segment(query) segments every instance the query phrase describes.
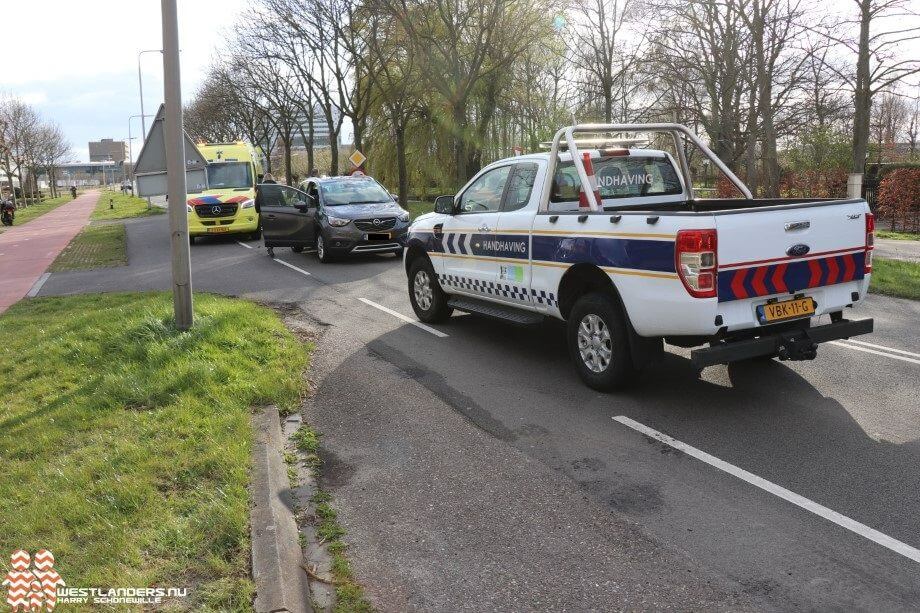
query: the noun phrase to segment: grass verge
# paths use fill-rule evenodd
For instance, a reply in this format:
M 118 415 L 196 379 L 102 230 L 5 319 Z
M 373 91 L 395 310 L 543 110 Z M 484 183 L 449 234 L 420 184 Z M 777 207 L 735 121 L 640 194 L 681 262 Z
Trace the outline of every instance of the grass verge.
M 871 292 L 898 297 L 920 300 L 920 264 L 912 262 L 879 258 L 874 258 L 870 288 Z
M 126 232 L 123 224 L 87 225 L 68 245 L 58 256 L 49 268 L 50 272 L 56 272 L 118 266 L 127 264 L 126 242 Z
M 91 220 L 104 220 L 123 219 L 163 214 L 165 210 L 156 206 L 151 206 L 148 210 L 148 205 L 145 199 L 117 191 L 104 191 L 100 196 L 95 209 L 91 216 Z
M 876 230 L 875 234 L 877 238 L 897 240 L 907 240 L 920 241 L 920 233 L 897 232 L 885 230 Z
M 409 212 L 412 219 L 414 219 L 424 213 L 433 212 L 434 208 L 434 202 L 429 202 L 413 200 L 409 200 L 406 207 Z
M 21 301 L 0 317 L 0 491 L 0 551 L 51 549 L 56 557 L 55 567 L 72 587 L 190 587 L 189 597 L 173 604 L 184 610 L 251 611 L 253 587 L 249 578 L 249 504 L 247 488 L 251 448 L 250 407 L 272 403 L 287 408 L 299 406 L 309 351 L 285 328 L 273 311 L 242 300 L 196 294 L 196 326 L 186 333 L 173 327 L 171 299 L 167 294 L 104 294 Z
M 356 581 L 346 555 L 347 545 L 343 539 L 347 533 L 337 520 L 337 513 L 331 505 L 331 495 L 318 488 L 311 500 L 314 507 L 314 522 L 317 536 L 325 545 L 332 558 L 331 572 L 335 583 L 336 599 L 334 610 L 338 613 L 369 612 L 374 609 L 365 597 L 362 586 Z M 292 437 L 298 449 L 306 456 L 305 461 L 311 468 L 318 481 L 322 462 L 319 456 L 319 435 L 311 427 L 303 425 Z

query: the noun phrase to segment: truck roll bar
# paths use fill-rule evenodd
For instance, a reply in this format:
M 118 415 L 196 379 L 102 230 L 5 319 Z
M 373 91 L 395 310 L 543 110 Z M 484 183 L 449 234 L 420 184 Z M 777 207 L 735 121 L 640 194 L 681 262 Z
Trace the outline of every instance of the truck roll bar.
M 753 198 L 749 189 L 695 134 L 684 125 L 673 123 L 652 123 L 650 124 L 582 124 L 564 127 L 555 133 L 550 150 L 549 162 L 544 182 L 539 211 L 543 212 L 547 211 L 557 164 L 559 157 L 560 142 L 564 136 L 585 195 L 592 211 L 601 211 L 601 203 L 596 200 L 594 192 L 589 186 L 589 180 L 576 144 L 574 134 L 579 133 L 622 132 L 648 132 L 669 133 L 673 138 L 682 173 L 691 199 L 694 197 L 688 162 L 680 140 L 681 136 L 693 143 L 732 183 L 748 200 Z

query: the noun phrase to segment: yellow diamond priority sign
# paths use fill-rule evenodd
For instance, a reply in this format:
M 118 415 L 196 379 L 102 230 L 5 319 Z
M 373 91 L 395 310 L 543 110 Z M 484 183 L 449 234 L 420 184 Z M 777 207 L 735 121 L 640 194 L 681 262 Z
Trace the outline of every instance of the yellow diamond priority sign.
M 355 168 L 359 168 L 365 162 L 367 158 L 363 153 L 356 149 L 349 158 L 349 160 Z

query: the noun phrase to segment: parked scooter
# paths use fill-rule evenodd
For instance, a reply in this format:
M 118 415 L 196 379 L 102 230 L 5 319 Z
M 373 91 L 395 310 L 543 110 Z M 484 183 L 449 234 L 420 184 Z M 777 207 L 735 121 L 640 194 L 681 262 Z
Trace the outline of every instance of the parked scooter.
M 15 215 L 15 208 L 11 200 L 0 200 L 0 223 L 5 226 L 12 226 Z

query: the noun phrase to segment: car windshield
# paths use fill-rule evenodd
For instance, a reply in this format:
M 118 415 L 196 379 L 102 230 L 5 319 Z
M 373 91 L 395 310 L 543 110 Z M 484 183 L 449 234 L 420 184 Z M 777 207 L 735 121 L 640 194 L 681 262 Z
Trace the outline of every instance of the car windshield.
M 208 188 L 215 189 L 242 188 L 253 187 L 250 164 L 245 162 L 220 162 L 207 164 Z
M 392 198 L 386 190 L 373 179 L 346 179 L 324 182 L 320 184 L 324 201 L 327 206 L 379 203 L 390 202 Z

